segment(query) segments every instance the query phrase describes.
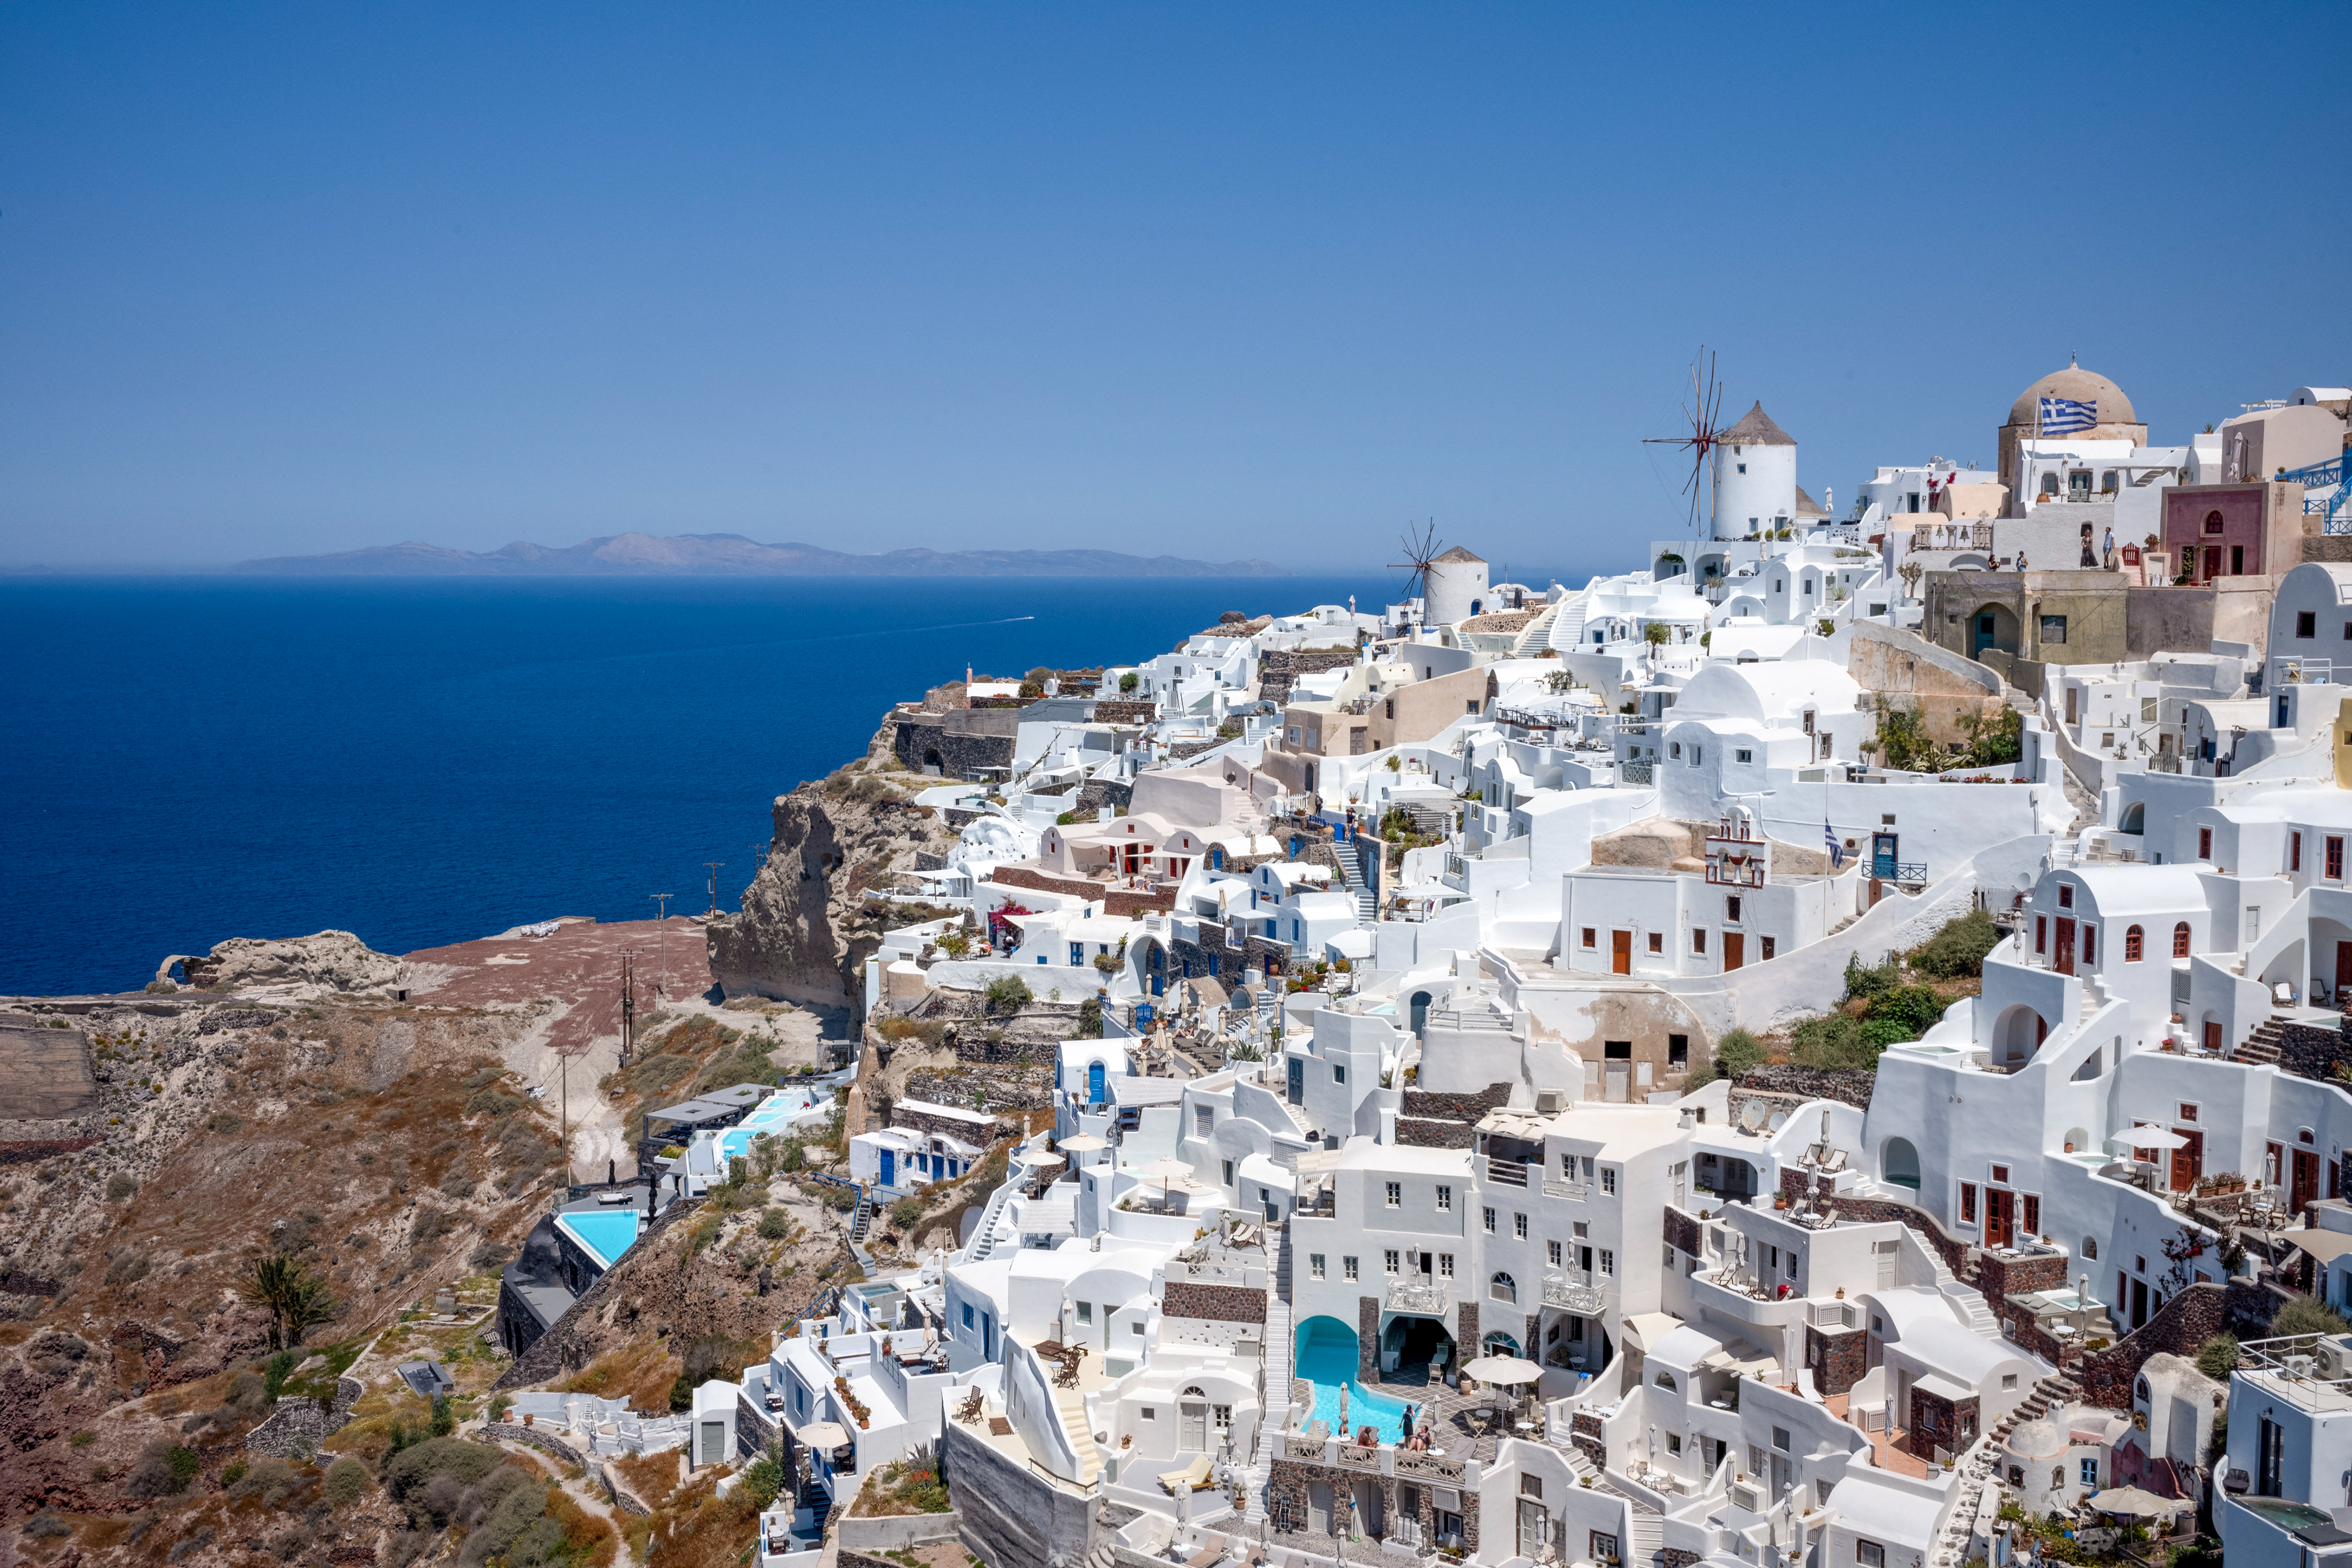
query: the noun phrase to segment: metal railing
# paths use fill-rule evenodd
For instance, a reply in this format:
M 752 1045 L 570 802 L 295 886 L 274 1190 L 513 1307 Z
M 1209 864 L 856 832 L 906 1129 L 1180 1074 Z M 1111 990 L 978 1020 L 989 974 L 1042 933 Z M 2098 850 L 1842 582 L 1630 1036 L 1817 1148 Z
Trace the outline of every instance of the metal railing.
M 1652 761 L 1646 759 L 1638 761 L 1629 760 L 1618 763 L 1617 774 L 1619 782 L 1631 785 L 1648 786 L 1653 784 L 1654 765 Z
M 1541 1298 L 1543 1304 L 1587 1316 L 1595 1315 L 1601 1312 L 1605 1303 L 1602 1291 L 1591 1284 L 1573 1281 L 1560 1276 L 1546 1276 L 1542 1282 Z
M 1387 1292 L 1388 1310 L 1424 1315 L 1444 1315 L 1450 1304 L 1451 1284 L 1434 1280 L 1413 1281 L 1400 1280 L 1389 1285 Z
M 1522 1161 L 1490 1157 L 1487 1162 L 1487 1176 L 1489 1180 L 1506 1186 L 1523 1187 L 1528 1184 L 1528 1165 Z

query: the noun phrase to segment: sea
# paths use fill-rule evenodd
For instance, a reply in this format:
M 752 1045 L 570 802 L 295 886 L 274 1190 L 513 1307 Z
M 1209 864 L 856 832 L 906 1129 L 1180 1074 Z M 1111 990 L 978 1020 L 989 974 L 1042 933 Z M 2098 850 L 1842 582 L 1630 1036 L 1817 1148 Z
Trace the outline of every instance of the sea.
M 718 906 L 733 909 L 770 837 L 772 798 L 860 756 L 890 705 L 967 671 L 1013 678 L 1029 669 L 1140 662 L 1216 622 L 1223 612 L 1290 613 L 1354 597 L 1369 611 L 1399 596 L 1401 574 L 1370 569 L 1359 577 L 1148 579 L 803 579 L 694 578 L 357 580 L 34 577 L 0 580 L 0 731 L 8 783 L 0 820 L 0 995 L 134 990 L 173 953 L 203 953 L 221 940 L 349 929 L 375 949 L 400 954 L 564 915 L 614 921 L 650 917 L 665 892 L 672 913 L 708 910 L 715 861 Z

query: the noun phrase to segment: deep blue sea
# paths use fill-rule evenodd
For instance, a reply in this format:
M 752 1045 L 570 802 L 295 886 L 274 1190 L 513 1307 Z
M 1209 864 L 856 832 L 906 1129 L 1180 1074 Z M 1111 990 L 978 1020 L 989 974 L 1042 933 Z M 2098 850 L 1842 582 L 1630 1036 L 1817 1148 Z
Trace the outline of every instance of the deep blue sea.
M 1093 580 L 680 579 L 335 581 L 226 578 L 0 580 L 6 797 L 0 817 L 0 994 L 136 988 L 168 952 L 202 952 L 222 939 L 349 928 L 378 950 L 402 953 L 564 914 L 617 920 L 648 916 L 651 892 L 677 893 L 673 910 L 707 908 L 705 861 L 720 860 L 720 904 L 731 908 L 769 836 L 772 798 L 859 754 L 890 703 L 963 674 L 1138 661 L 1231 611 L 1286 613 L 1356 593 L 1366 609 L 1396 595 L 1399 574 L 1373 570 L 1353 579 Z

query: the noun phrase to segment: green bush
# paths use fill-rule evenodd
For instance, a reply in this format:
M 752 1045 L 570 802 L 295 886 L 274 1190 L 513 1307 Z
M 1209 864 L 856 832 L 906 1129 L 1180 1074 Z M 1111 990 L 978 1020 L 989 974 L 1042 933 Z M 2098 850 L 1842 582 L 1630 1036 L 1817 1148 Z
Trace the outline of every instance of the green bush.
M 783 1490 L 788 1476 L 780 1444 L 772 1447 L 748 1467 L 744 1473 L 742 1485 L 754 1508 L 764 1511 Z
M 788 1236 L 792 1223 L 788 1215 L 780 1209 L 770 1207 L 762 1211 L 757 1232 L 761 1239 L 772 1241 L 782 1240 Z
M 340 1507 L 348 1507 L 357 1502 L 366 1491 L 368 1478 L 364 1465 L 355 1458 L 346 1456 L 334 1461 L 328 1470 L 324 1480 L 323 1494 L 327 1501 Z
M 1735 1028 L 1717 1040 L 1716 1061 L 1722 1075 L 1734 1077 L 1750 1068 L 1764 1063 L 1767 1054 L 1760 1041 L 1749 1031 L 1742 1028 Z
M 2234 1335 L 2225 1333 L 2214 1335 L 2200 1345 L 2195 1356 L 2195 1362 L 2200 1373 L 2216 1381 L 2226 1384 L 2231 1372 L 2239 1365 L 2241 1358 L 2240 1343 Z
M 891 1224 L 901 1232 L 908 1231 L 920 1220 L 924 1207 L 919 1200 L 912 1197 L 898 1198 L 891 1207 L 889 1214 Z
M 1906 984 L 1880 992 L 1872 998 L 1866 1017 L 1873 1021 L 1888 1020 L 1902 1025 L 1910 1031 L 1905 1038 L 1918 1038 L 1941 1019 L 1949 1002 L 1930 988 Z
M 2333 1335 L 2352 1332 L 2352 1327 L 2344 1318 L 2312 1297 L 2299 1295 L 2282 1305 L 2273 1318 L 2269 1333 L 2274 1337 L 2312 1334 Z
M 985 993 L 987 1010 L 992 1014 L 1014 1012 L 1033 1000 L 1033 992 L 1018 976 L 1006 975 L 990 981 Z
M 418 1513 L 418 1502 L 427 1485 L 438 1476 L 448 1475 L 462 1486 L 472 1486 L 503 1463 L 505 1456 L 497 1448 L 454 1437 L 436 1437 L 404 1448 L 388 1456 L 382 1471 L 383 1485 L 392 1500 L 410 1508 L 412 1515 Z
M 1906 1042 L 1918 1038 L 1917 1034 L 1900 1019 L 1871 1018 L 1863 1021 L 1863 1037 L 1875 1049 L 1881 1051 L 1886 1046 Z
M 1892 961 L 1869 968 L 1860 964 L 1858 954 L 1851 953 L 1844 971 L 1845 997 L 1849 998 L 1870 998 L 1895 987 L 1899 982 L 1899 971 Z
M 446 1437 L 455 1431 L 457 1417 L 451 1397 L 446 1393 L 433 1396 L 431 1406 L 431 1428 L 434 1437 Z
M 1984 958 L 2001 939 L 2001 934 L 1986 911 L 1972 910 L 1946 923 L 1929 940 L 1910 955 L 1909 962 L 1914 968 L 1934 979 L 1951 979 L 1981 976 Z
M 1129 672 L 1120 677 L 1118 688 L 1122 694 L 1131 694 L 1137 690 L 1139 685 L 1139 674 L 1135 672 Z
M 1875 1066 L 1879 1048 L 1872 1042 L 1862 1020 L 1842 1013 L 1834 1013 L 1801 1021 L 1791 1030 L 1792 1060 L 1804 1066 L 1826 1070 L 1868 1069 Z

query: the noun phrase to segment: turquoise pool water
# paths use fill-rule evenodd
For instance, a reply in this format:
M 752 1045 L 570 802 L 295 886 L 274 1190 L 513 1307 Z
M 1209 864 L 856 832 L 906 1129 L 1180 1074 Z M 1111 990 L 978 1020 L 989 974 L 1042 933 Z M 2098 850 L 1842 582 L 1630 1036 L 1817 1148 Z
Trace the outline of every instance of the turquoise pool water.
M 1314 1387 L 1315 1406 L 1310 1419 L 1322 1421 L 1332 1434 L 1341 1434 L 1340 1387 L 1348 1387 L 1348 1435 L 1368 1423 L 1376 1428 L 1380 1440 L 1390 1443 L 1402 1441 L 1404 1402 L 1367 1390 L 1355 1377 L 1358 1365 L 1358 1335 L 1335 1320 L 1326 1317 L 1310 1320 L 1299 1328 L 1294 1375 L 1309 1382 Z
M 639 1217 L 634 1208 L 607 1211 L 582 1211 L 559 1215 L 556 1222 L 606 1267 L 611 1267 L 633 1244 L 637 1236 Z

